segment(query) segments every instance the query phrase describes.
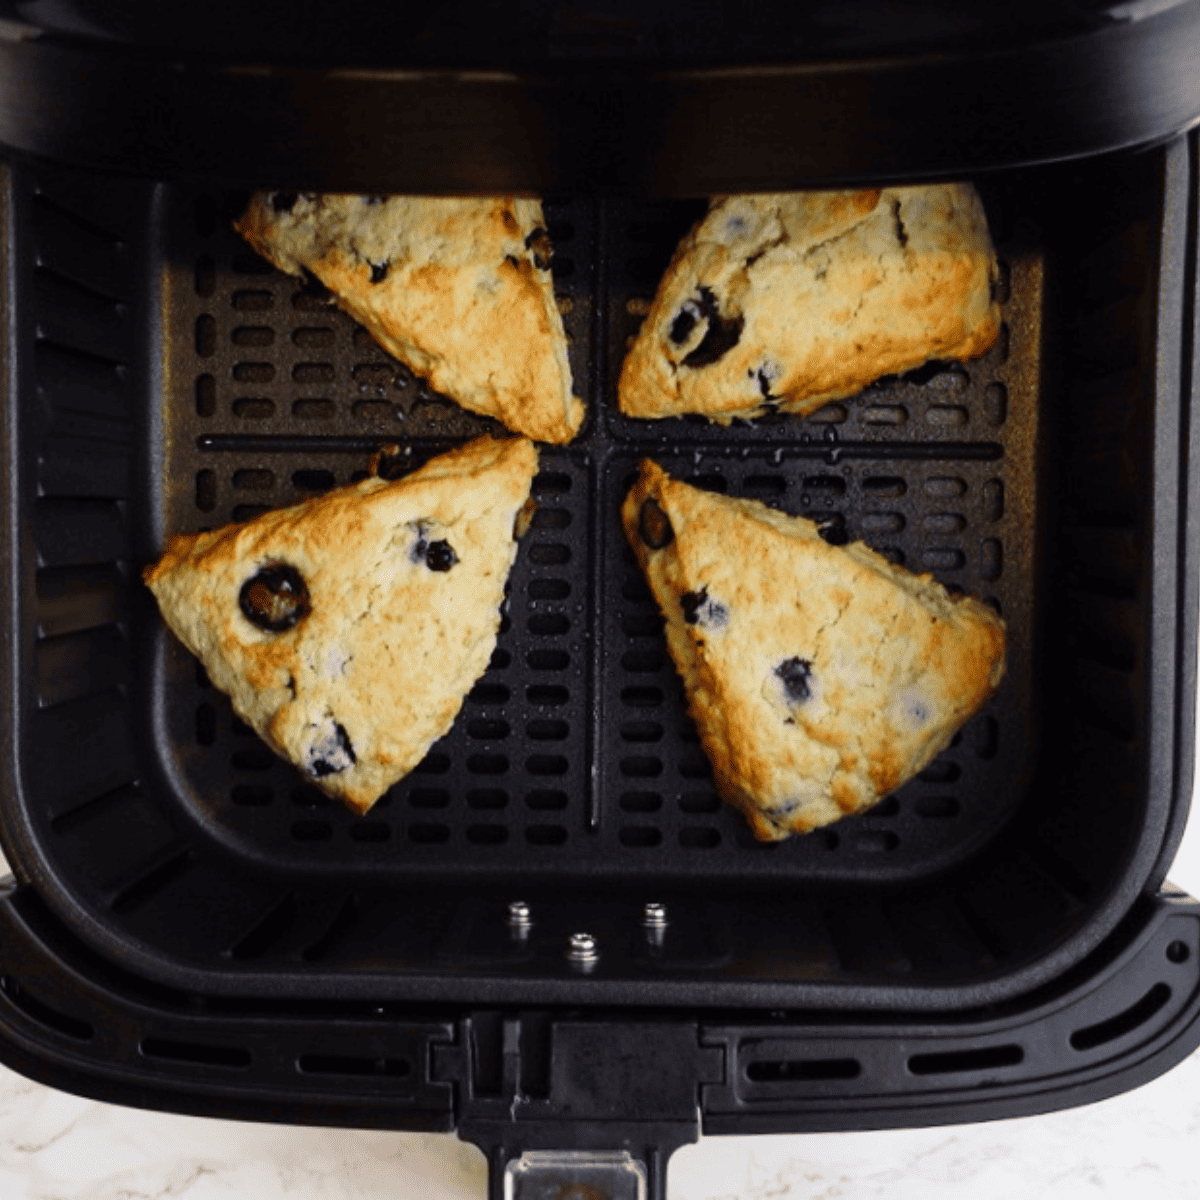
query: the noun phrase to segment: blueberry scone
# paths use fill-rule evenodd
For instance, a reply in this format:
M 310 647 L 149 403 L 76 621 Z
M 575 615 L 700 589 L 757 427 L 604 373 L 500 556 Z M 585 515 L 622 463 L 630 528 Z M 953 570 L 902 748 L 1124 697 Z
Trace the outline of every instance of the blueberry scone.
M 332 292 L 341 306 L 391 354 L 467 409 L 497 418 L 510 429 L 539 441 L 562 443 L 572 440 L 584 417 L 583 404 L 573 396 L 565 335 L 550 272 L 552 249 L 538 199 L 370 196 L 257 192 L 235 227 L 258 252 L 283 271 L 300 276 L 307 270 Z
M 722 196 L 680 244 L 623 367 L 618 390 L 621 410 L 630 416 L 653 419 L 694 412 L 720 423 L 757 416 L 772 408 L 803 415 L 834 399 L 853 395 L 882 375 L 910 370 L 932 359 L 967 359 L 985 353 L 997 339 L 1002 319 L 991 293 L 998 269 L 982 204 L 970 183 L 848 191 Z
M 162 559 L 143 573 L 172 632 L 200 659 L 214 685 L 230 695 L 235 710 L 277 753 L 293 762 L 313 784 L 364 814 L 387 788 L 414 768 L 434 741 L 450 728 L 468 691 L 487 669 L 500 621 L 500 609 L 538 459 L 531 441 L 482 438 L 433 460 L 405 478 L 389 482 L 377 476 L 240 525 L 172 538 Z
M 989 607 L 969 597 L 953 598 L 930 575 L 914 576 L 858 542 L 839 548 L 823 541 L 815 524 L 752 501 L 715 495 L 681 483 L 647 460 L 622 509 L 625 531 L 666 620 L 667 645 L 685 684 L 689 705 L 723 800 L 742 811 L 759 840 L 777 840 L 814 829 L 872 806 L 923 769 L 994 692 L 1004 674 L 1004 624 Z

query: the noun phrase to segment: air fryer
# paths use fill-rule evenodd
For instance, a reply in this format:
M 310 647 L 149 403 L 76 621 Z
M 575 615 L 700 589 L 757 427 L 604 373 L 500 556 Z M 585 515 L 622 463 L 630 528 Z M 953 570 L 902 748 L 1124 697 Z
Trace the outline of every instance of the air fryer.
M 223 6 L 166 17 L 154 6 L 47 1 L 0 5 L 3 451 L 3 848 L 15 871 L 0 897 L 0 1057 L 16 1070 L 65 1090 L 124 1104 L 243 1119 L 458 1132 L 489 1154 L 494 1195 L 527 1196 L 551 1180 L 632 1196 L 663 1194 L 670 1151 L 705 1134 L 889 1128 L 1040 1113 L 1118 1093 L 1163 1072 L 1199 1045 L 1200 906 L 1164 881 L 1187 816 L 1192 773 L 1196 646 L 1195 303 L 1200 175 L 1200 4 L 1040 3 L 972 17 L 929 4 L 867 8 L 651 4 L 375 6 Z M 138 577 L 171 534 L 242 519 L 358 479 L 381 444 L 400 444 L 399 472 L 494 426 L 433 392 L 310 284 L 279 274 L 238 239 L 230 223 L 252 188 L 543 195 L 573 375 L 589 417 L 574 443 L 541 449 L 537 513 L 514 566 L 497 651 L 449 734 L 362 819 L 330 802 L 259 743 L 164 626 Z M 1006 683 L 930 768 L 871 811 L 777 845 L 761 844 L 717 797 L 652 601 L 621 533 L 617 510 L 642 455 L 699 486 L 801 513 L 996 606 L 1009 626 Z M 776 413 L 724 429 L 694 418 L 639 423 L 616 410 L 618 369 L 675 246 L 714 193 L 894 183 L 969 177 L 982 194 L 1001 265 L 1002 337 L 980 360 L 931 364 L 799 418 Z

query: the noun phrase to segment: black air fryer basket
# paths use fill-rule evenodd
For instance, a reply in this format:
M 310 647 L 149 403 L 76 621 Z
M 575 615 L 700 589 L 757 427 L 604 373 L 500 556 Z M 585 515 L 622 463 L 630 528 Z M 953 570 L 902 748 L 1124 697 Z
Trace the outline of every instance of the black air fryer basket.
M 613 1196 L 662 1195 L 670 1151 L 705 1134 L 890 1128 L 1033 1114 L 1103 1098 L 1152 1079 L 1200 1045 L 1200 904 L 1163 883 L 1187 816 L 1192 776 L 1197 614 L 1196 323 L 1200 3 L 1016 5 L 1005 29 L 946 21 L 919 5 L 873 49 L 817 6 L 794 28 L 764 1 L 740 27 L 715 3 L 704 26 L 649 7 L 522 11 L 523 25 L 470 25 L 487 5 L 407 14 L 420 33 L 394 50 L 391 16 L 336 37 L 303 5 L 315 42 L 248 16 L 219 36 L 221 5 L 201 27 L 80 0 L 31 29 L 20 4 L 0 5 L 0 321 L 3 327 L 3 763 L 0 837 L 15 874 L 0 892 L 0 1059 L 53 1087 L 130 1105 L 254 1120 L 458 1132 L 488 1152 L 496 1195 L 534 1195 L 547 1180 L 591 1186 Z M 387 356 L 318 288 L 275 272 L 230 229 L 253 186 L 430 193 L 527 190 L 544 195 L 555 282 L 587 424 L 570 446 L 542 448 L 535 517 L 514 566 L 497 650 L 450 733 L 362 819 L 331 803 L 257 740 L 163 625 L 139 575 L 173 532 L 219 526 L 361 478 L 375 449 L 398 443 L 397 474 L 497 425 L 461 410 Z M 1000 692 L 926 771 L 873 810 L 807 836 L 763 846 L 718 799 L 651 599 L 619 528 L 617 510 L 643 454 L 696 485 L 817 517 L 830 541 L 858 540 L 995 606 L 1008 624 L 1008 673 Z M 1001 340 L 982 358 L 886 378 L 803 419 L 777 414 L 724 429 L 696 420 L 633 422 L 616 411 L 615 378 L 665 265 L 711 192 L 957 177 L 980 188 L 1001 262 Z

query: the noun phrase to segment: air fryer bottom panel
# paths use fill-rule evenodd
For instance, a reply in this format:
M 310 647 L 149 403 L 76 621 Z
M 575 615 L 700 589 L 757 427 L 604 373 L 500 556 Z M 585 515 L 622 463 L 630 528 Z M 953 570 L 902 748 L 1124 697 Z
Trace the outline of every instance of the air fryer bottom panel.
M 605 204 L 578 200 L 547 202 L 557 293 L 568 333 L 576 389 L 590 405 L 585 433 L 566 449 L 542 448 L 534 526 L 522 542 L 497 651 L 450 733 L 362 819 L 330 801 L 258 741 L 172 637 L 155 643 L 155 730 L 180 804 L 228 845 L 282 867 L 343 878 L 440 878 L 449 870 L 515 885 L 550 872 L 732 881 L 770 878 L 883 882 L 946 867 L 989 838 L 1021 799 L 1033 743 L 1030 641 L 1042 270 L 1038 247 L 1011 237 L 1000 245 L 1005 324 L 998 345 L 976 363 L 935 364 L 799 419 L 779 415 L 725 429 L 701 421 L 639 422 L 622 417 L 614 405 L 620 362 L 675 245 L 700 210 L 693 204 Z M 773 847 L 756 843 L 739 814 L 721 805 L 664 642 L 661 622 L 620 529 L 618 509 L 642 454 L 698 485 L 817 518 L 830 541 L 864 540 L 892 560 L 986 600 L 1008 621 L 1008 677 L 1000 693 L 922 775 L 867 815 Z M 169 192 L 168 308 L 162 441 L 152 447 L 160 533 L 212 528 L 363 477 L 369 450 L 391 439 L 402 445 L 402 471 L 462 437 L 498 427 L 439 398 L 310 285 L 271 269 L 228 226 L 237 199 Z

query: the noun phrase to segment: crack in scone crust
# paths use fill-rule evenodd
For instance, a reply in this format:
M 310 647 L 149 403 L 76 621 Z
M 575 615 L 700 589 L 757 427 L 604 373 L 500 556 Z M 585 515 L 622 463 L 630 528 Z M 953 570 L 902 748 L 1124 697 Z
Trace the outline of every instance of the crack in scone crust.
M 1000 310 L 992 295 L 998 269 L 980 199 L 969 183 L 922 187 L 719 197 L 678 248 L 624 364 L 619 383 L 620 407 L 626 415 L 648 419 L 697 412 L 719 422 L 752 418 L 774 408 L 804 416 L 831 400 L 853 395 L 878 377 L 913 369 L 932 359 L 969 359 L 987 352 L 1000 332 Z

